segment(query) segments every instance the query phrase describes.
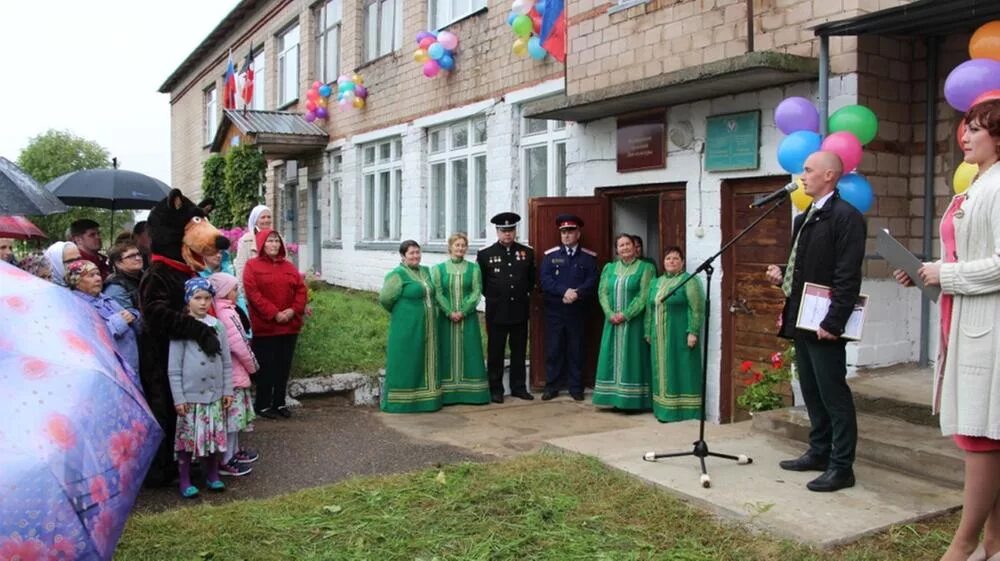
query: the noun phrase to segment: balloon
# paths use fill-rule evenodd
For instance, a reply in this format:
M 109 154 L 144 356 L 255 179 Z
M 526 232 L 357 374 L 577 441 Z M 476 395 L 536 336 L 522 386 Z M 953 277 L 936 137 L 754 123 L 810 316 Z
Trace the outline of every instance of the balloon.
M 779 163 L 788 173 L 797 174 L 802 173 L 804 162 L 808 156 L 820 149 L 822 141 L 819 134 L 811 131 L 796 131 L 785 137 L 778 146 L 777 157 Z
M 965 192 L 971 184 L 972 181 L 978 173 L 978 166 L 963 161 L 956 169 L 953 176 L 953 189 L 956 194 L 961 194 Z
M 438 62 L 434 60 L 429 60 L 423 64 L 423 72 L 426 77 L 431 78 L 437 76 L 440 70 L 440 67 Z
M 311 89 L 307 91 L 306 96 L 308 100 L 310 100 L 315 101 L 319 96 L 319 95 L 318 91 Z
M 443 31 L 439 33 L 437 38 L 438 42 L 442 45 L 444 49 L 451 51 L 457 48 L 459 41 L 458 37 L 453 33 L 447 31 Z
M 514 0 L 511 7 L 512 11 L 520 15 L 527 15 L 534 3 L 530 0 Z
M 419 47 L 425 50 L 427 50 L 432 44 L 436 43 L 436 39 L 431 36 L 423 39 L 418 43 Z
M 351 81 L 357 85 L 363 84 L 363 78 L 360 74 L 354 73 L 351 78 Z
M 533 26 L 531 18 L 526 15 L 519 15 L 515 20 L 512 27 L 515 34 L 519 37 L 526 38 L 530 36 L 533 30 Z
M 338 85 L 344 82 L 349 81 L 349 77 L 345 75 L 340 75 L 337 80 Z
M 867 107 L 860 105 L 851 105 L 839 109 L 830 116 L 828 123 L 828 132 L 848 132 L 854 135 L 862 145 L 867 144 L 876 137 L 878 129 L 878 120 L 874 113 Z
M 344 92 L 342 96 L 342 100 L 346 100 L 349 103 L 353 101 L 356 97 L 355 91 L 354 90 L 351 90 Z
M 524 38 L 518 38 L 514 43 L 512 49 L 513 53 L 518 56 L 525 56 L 527 53 L 527 47 L 528 41 Z
M 422 48 L 418 48 L 413 54 L 413 58 L 416 62 L 421 63 L 426 62 L 429 58 L 426 50 Z
M 983 25 L 976 30 L 969 42 L 969 49 L 970 57 L 974 59 L 980 58 L 1000 60 L 1000 21 L 994 20 Z
M 445 50 L 443 46 L 439 42 L 435 42 L 428 47 L 427 52 L 429 57 L 434 60 L 438 60 L 445 54 Z
M 546 4 L 544 1 L 536 1 L 536 2 L 534 6 L 535 11 L 539 13 L 540 14 L 544 13 Z
M 305 115 L 305 120 L 310 123 L 314 122 L 317 118 L 315 112 L 311 111 L 308 111 Z
M 528 54 L 535 60 L 544 60 L 548 53 L 542 45 L 540 38 L 537 36 L 533 36 L 528 40 L 527 47 Z
M 422 40 L 429 37 L 433 39 L 434 35 L 426 31 L 419 31 L 416 36 L 416 40 L 417 44 L 420 44 Z
M 339 100 L 339 105 L 343 108 L 349 108 L 352 102 L 342 98 L 342 99 Z
M 314 81 L 311 87 L 311 89 L 317 90 L 323 85 L 322 82 L 318 81 Z
M 363 109 L 365 106 L 365 101 L 363 98 L 357 97 L 352 101 L 353 106 L 358 109 Z
M 339 84 L 338 89 L 341 94 L 348 91 L 353 91 L 355 87 L 353 83 L 349 81 L 344 82 Z
M 356 97 L 362 99 L 366 99 L 368 95 L 368 91 L 366 87 L 362 85 L 357 85 L 355 88 L 355 93 Z
M 958 124 L 956 132 L 956 141 L 960 150 L 964 149 L 963 143 L 963 139 L 966 129 L 964 119 L 961 119 Z
M 968 111 L 976 97 L 988 91 L 1000 88 L 1000 61 L 989 59 L 981 58 L 966 61 L 957 66 L 948 76 L 945 82 L 944 89 L 945 98 L 952 107 L 963 112 Z
M 324 98 L 321 97 L 316 100 L 315 104 L 317 108 L 323 108 L 327 107 L 328 101 Z
M 540 35 L 541 31 L 541 27 L 542 17 L 541 13 L 537 10 L 531 10 L 527 15 L 532 21 L 532 30 L 535 35 Z
M 809 205 L 812 205 L 813 198 L 805 193 L 804 184 L 801 178 L 797 178 L 795 182 L 799 187 L 791 193 L 790 197 L 793 204 L 800 212 L 808 209 Z
M 513 26 L 513 24 L 519 14 L 515 12 L 511 12 L 508 16 L 507 21 L 507 25 L 509 26 Z
M 789 97 L 782 101 L 775 110 L 775 124 L 783 133 L 788 134 L 798 131 L 806 131 L 819 132 L 819 112 L 811 101 L 802 97 Z
M 320 96 L 324 97 L 328 97 L 331 95 L 332 91 L 331 87 L 328 85 L 324 85 L 319 88 L 319 92 Z
M 982 102 L 994 99 L 1000 98 L 1000 89 L 994 89 L 985 92 L 976 97 L 971 103 L 970 108 L 975 106 Z
M 308 112 L 309 111 L 314 111 L 317 106 L 315 101 L 313 100 L 307 100 L 305 106 Z
M 437 61 L 442 70 L 451 71 L 454 67 L 454 59 L 451 55 L 446 53 Z
M 318 119 L 326 119 L 328 116 L 328 112 L 326 108 L 324 107 L 320 107 L 316 110 L 315 114 Z
M 864 176 L 856 173 L 849 173 L 842 176 L 839 181 L 837 187 L 841 198 L 849 203 L 862 213 L 866 213 L 871 207 L 874 201 L 874 196 L 870 184 Z
M 830 134 L 822 141 L 821 150 L 832 152 L 839 156 L 842 163 L 844 172 L 850 172 L 857 168 L 861 161 L 862 157 L 862 146 L 859 140 L 850 132 L 841 131 Z

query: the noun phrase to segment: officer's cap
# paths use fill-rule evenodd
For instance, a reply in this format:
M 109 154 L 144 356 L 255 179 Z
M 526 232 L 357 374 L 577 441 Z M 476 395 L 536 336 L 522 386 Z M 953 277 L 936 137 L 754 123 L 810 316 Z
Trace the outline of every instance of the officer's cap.
M 561 214 L 556 219 L 557 226 L 560 231 L 565 230 L 581 228 L 584 224 L 580 218 L 571 214 Z
M 521 218 L 518 214 L 511 212 L 503 212 L 492 217 L 491 221 L 499 230 L 504 231 L 514 230 L 519 222 Z

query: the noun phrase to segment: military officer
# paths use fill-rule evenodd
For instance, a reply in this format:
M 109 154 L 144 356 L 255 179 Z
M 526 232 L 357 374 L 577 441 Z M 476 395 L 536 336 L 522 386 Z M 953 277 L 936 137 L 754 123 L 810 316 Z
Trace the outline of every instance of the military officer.
M 510 353 L 510 368 L 509 383 L 512 396 L 527 400 L 535 399 L 526 386 L 526 354 L 529 312 L 529 297 L 535 282 L 535 265 L 533 248 L 515 242 L 516 229 L 521 217 L 514 212 L 504 212 L 494 216 L 491 221 L 496 227 L 498 242 L 477 252 L 477 262 L 481 270 L 486 307 L 485 315 L 488 335 L 487 362 L 491 399 L 495 403 L 503 403 L 504 390 L 503 385 L 504 353 L 509 339 Z
M 598 276 L 596 253 L 579 245 L 583 221 L 577 216 L 565 214 L 557 217 L 556 222 L 561 238 L 561 244 L 546 251 L 541 264 L 540 279 L 544 302 L 545 324 L 545 351 L 546 385 L 542 400 L 549 400 L 557 396 L 561 388 L 568 383 L 570 394 L 575 401 L 584 400 L 584 390 L 582 381 L 584 330 L 587 311 L 597 290 Z

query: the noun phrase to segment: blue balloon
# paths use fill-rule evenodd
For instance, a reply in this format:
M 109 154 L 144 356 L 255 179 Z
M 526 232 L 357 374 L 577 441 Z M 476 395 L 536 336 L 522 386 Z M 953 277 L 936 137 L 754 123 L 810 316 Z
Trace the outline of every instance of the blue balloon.
M 537 36 L 532 36 L 528 42 L 528 54 L 535 60 L 544 60 L 548 54 L 546 50 L 542 45 L 540 38 Z
M 511 12 L 508 17 L 507 20 L 507 25 L 509 26 L 513 26 L 514 21 L 517 17 L 519 14 L 515 12 Z
M 443 46 L 439 43 L 435 42 L 428 47 L 427 52 L 429 57 L 434 60 L 439 60 L 446 52 Z
M 354 83 L 349 80 L 342 83 L 338 86 L 339 93 L 344 93 L 348 91 L 353 91 L 355 87 Z
M 784 138 L 779 145 L 777 152 L 777 159 L 782 168 L 790 174 L 800 174 L 803 170 L 804 164 L 809 155 L 821 149 L 822 138 L 819 134 L 811 131 L 796 131 Z
M 328 97 L 330 96 L 332 91 L 330 86 L 328 85 L 324 85 L 319 88 L 319 94 L 323 97 Z
M 841 198 L 848 202 L 860 212 L 865 213 L 872 207 L 874 200 L 874 195 L 871 187 L 867 179 L 862 175 L 855 173 L 849 173 L 842 176 L 839 181 L 837 187 Z
M 537 1 L 534 6 L 535 10 L 540 14 L 544 14 L 545 9 L 545 5 L 546 5 L 544 1 Z
M 452 55 L 445 53 L 438 61 L 439 66 L 442 70 L 451 71 L 454 67 L 454 59 Z

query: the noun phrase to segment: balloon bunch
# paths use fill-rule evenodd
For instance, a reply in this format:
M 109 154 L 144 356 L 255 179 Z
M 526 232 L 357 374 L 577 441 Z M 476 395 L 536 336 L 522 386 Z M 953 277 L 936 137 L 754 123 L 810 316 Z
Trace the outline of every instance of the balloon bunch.
M 306 109 L 305 120 L 311 123 L 319 119 L 327 119 L 329 115 L 326 98 L 330 95 L 330 87 L 319 81 L 314 81 L 306 95 Z
M 454 52 L 458 45 L 459 39 L 455 34 L 447 31 L 442 31 L 436 34 L 428 31 L 420 31 L 416 37 L 418 48 L 413 54 L 414 61 L 423 65 L 423 74 L 428 78 L 432 78 L 438 75 L 441 70 L 452 71 L 455 65 Z
M 512 49 L 514 53 L 519 56 L 529 55 L 534 60 L 544 60 L 548 54 L 547 50 L 543 47 L 540 35 L 542 18 L 541 14 L 544 9 L 544 1 L 528 0 L 513 0 L 511 11 L 507 21 L 517 38 Z
M 368 90 L 363 84 L 363 77 L 359 74 L 354 74 L 350 77 L 343 75 L 339 76 L 337 81 L 338 101 L 339 106 L 343 109 L 353 107 L 357 109 L 364 109 L 366 105 L 366 100 L 368 96 Z
M 846 106 L 833 113 L 828 120 L 828 134 L 824 139 L 819 133 L 819 112 L 810 100 L 800 97 L 791 97 L 782 101 L 775 110 L 775 124 L 786 136 L 778 145 L 777 156 L 780 166 L 792 175 L 802 173 L 806 159 L 813 153 L 821 150 L 835 153 L 841 160 L 844 172 L 837 185 L 841 197 L 863 213 L 870 209 L 874 201 L 874 195 L 867 179 L 854 171 L 862 160 L 862 146 L 874 139 L 878 130 L 878 119 L 870 109 L 861 105 Z M 800 187 L 791 194 L 792 202 L 800 211 L 804 211 L 812 202 L 812 198 L 805 194 L 801 178 L 796 181 Z
M 991 21 L 978 28 L 969 41 L 969 52 L 971 59 L 960 64 L 947 76 L 944 87 L 944 94 L 947 101 L 953 108 L 964 113 L 973 106 L 984 101 L 1000 98 L 1000 21 Z M 978 166 L 963 161 L 955 171 L 953 178 L 953 187 L 956 194 L 960 194 L 967 190 L 978 171 Z M 962 138 L 965 132 L 964 118 L 959 124 L 956 139 L 962 149 Z

